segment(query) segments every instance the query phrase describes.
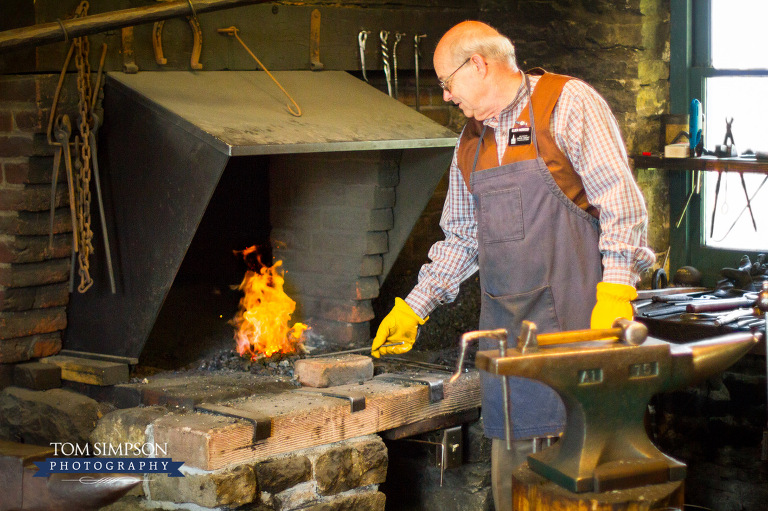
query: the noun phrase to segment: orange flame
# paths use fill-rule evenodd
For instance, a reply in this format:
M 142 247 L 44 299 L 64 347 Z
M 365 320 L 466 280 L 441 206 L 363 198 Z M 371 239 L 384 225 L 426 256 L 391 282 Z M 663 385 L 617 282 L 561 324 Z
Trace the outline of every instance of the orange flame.
M 238 353 L 242 356 L 249 355 L 252 361 L 262 357 L 270 357 L 275 353 L 288 354 L 296 353 L 303 340 L 303 332 L 310 327 L 298 322 L 289 328 L 288 323 L 297 303 L 283 291 L 284 279 L 280 270 L 283 261 L 277 261 L 272 267 L 263 266 L 257 271 L 247 271 L 238 289 L 244 292 L 238 311 L 232 322 L 236 329 L 234 337 L 236 341 Z M 253 252 L 256 247 L 251 247 L 242 252 L 244 257 Z

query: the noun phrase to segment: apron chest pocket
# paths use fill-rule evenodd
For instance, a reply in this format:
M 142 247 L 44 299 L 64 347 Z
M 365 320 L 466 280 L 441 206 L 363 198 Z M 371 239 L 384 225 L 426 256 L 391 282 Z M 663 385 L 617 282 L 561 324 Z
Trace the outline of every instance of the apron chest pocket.
M 482 231 L 482 240 L 484 244 L 504 242 L 524 239 L 524 231 L 521 189 L 517 187 L 490 191 L 480 194 L 480 208 Z

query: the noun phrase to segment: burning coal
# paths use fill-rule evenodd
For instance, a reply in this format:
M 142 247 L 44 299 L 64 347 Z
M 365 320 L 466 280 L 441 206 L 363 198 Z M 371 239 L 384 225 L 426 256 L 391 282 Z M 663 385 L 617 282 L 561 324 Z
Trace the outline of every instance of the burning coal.
M 257 255 L 259 267 L 248 270 L 238 288 L 245 293 L 240 302 L 238 312 L 231 322 L 235 327 L 235 337 L 238 353 L 243 357 L 248 356 L 253 360 L 280 354 L 289 355 L 303 350 L 303 335 L 308 326 L 298 322 L 289 327 L 289 322 L 297 304 L 283 290 L 284 280 L 281 268 L 283 261 L 278 261 L 272 266 L 263 265 Z M 241 253 L 247 262 L 250 256 L 256 251 L 256 247 L 250 247 Z

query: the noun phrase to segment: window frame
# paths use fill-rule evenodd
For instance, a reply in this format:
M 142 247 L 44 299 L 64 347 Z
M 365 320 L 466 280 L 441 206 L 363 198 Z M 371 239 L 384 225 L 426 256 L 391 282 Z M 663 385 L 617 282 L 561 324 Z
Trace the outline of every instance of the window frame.
M 705 96 L 705 80 L 710 77 L 725 76 L 768 76 L 768 70 L 740 70 L 714 69 L 711 64 L 711 47 L 710 34 L 711 0 L 670 0 L 670 114 L 688 114 L 690 101 L 694 98 L 702 100 Z M 684 218 L 678 229 L 676 225 L 683 211 L 683 207 L 693 186 L 696 173 L 671 171 L 669 175 L 670 221 L 670 269 L 690 265 L 702 272 L 704 286 L 713 287 L 720 279 L 719 270 L 726 267 L 737 267 L 740 258 L 746 254 L 753 262 L 760 252 L 752 252 L 709 247 L 703 244 L 704 210 L 703 189 L 701 195 L 693 194 Z M 705 115 L 707 105 L 703 105 Z

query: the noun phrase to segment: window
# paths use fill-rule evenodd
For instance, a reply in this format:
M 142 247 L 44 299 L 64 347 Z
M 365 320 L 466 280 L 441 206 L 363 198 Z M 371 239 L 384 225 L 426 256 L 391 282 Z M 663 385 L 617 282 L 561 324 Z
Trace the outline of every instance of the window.
M 736 151 L 740 154 L 749 151 L 768 151 L 768 102 L 764 99 L 768 86 L 768 77 L 738 74 L 768 69 L 768 54 L 765 50 L 765 20 L 768 15 L 768 3 L 763 0 L 711 0 L 710 31 L 711 67 L 716 73 L 704 79 L 704 103 L 707 107 L 705 122 L 706 147 L 713 151 L 716 144 L 724 144 L 727 133 L 727 124 L 731 121 L 731 133 Z M 731 172 L 720 176 L 715 173 L 708 173 L 704 184 L 705 196 L 705 212 L 715 211 L 714 220 L 712 214 L 705 215 L 704 244 L 713 247 L 746 251 L 768 250 L 768 187 L 761 187 L 764 176 L 749 174 L 743 175 Z M 718 178 L 722 182 L 716 195 Z M 758 218 L 766 219 L 758 224 Z
M 691 98 L 701 99 L 704 116 L 704 148 L 714 152 L 718 144 L 724 144 L 729 121 L 736 151 L 742 156 L 747 150 L 768 152 L 768 101 L 765 97 L 768 90 L 768 61 L 765 20 L 768 15 L 768 3 L 764 0 L 672 0 L 671 113 L 687 113 Z M 768 252 L 768 161 L 765 173 L 703 172 L 701 196 L 692 201 L 686 220 L 679 229 L 674 228 L 677 218 L 673 210 L 671 243 L 681 248 L 672 250 L 671 261 L 674 268 L 685 265 L 696 266 L 709 278 L 706 285 L 714 285 L 720 268 L 737 266 L 740 257 L 745 254 L 753 258 L 759 253 Z M 677 203 L 683 204 L 697 177 L 693 172 L 684 176 L 670 176 L 670 199 L 675 211 Z

